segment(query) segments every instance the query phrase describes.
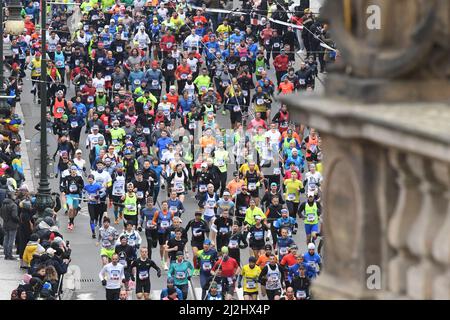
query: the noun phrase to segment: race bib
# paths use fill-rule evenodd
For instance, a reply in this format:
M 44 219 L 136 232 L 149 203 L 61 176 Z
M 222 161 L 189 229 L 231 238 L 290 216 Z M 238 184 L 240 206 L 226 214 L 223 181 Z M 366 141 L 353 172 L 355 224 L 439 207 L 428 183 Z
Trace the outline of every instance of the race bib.
M 230 240 L 229 243 L 228 247 L 233 249 L 238 248 L 238 241 L 236 240 Z
M 98 64 L 102 64 L 102 63 L 104 59 L 105 58 L 101 57 L 97 59 Z
M 108 247 L 112 244 L 111 243 L 110 241 L 105 239 L 106 240 L 102 240 L 102 246 L 104 247 Z
M 170 222 L 168 221 L 161 221 L 161 225 L 160 223 L 161 228 L 168 228 L 170 226 Z
M 237 67 L 236 66 L 235 64 L 231 64 L 227 67 L 231 70 L 233 70 Z
M 281 173 L 281 169 L 279 168 L 274 168 L 273 172 L 275 176 L 276 175 L 280 175 Z
M 87 101 L 87 102 L 92 103 L 94 101 L 94 97 L 92 96 L 88 96 Z
M 56 61 L 56 66 L 57 68 L 61 68 L 65 66 L 64 65 L 63 61 Z
M 209 208 L 214 208 L 216 204 L 216 201 L 214 200 L 208 200 L 207 203 Z
M 148 128 L 143 128 L 143 133 L 146 134 L 150 134 L 150 129 Z
M 260 73 L 264 71 L 264 68 L 262 67 L 258 67 L 257 69 L 258 73 Z
M 229 228 L 227 227 L 221 227 L 219 230 L 220 233 L 225 234 L 229 232 Z
M 289 201 L 294 201 L 296 197 L 296 195 L 291 193 L 287 195 L 289 196 L 287 197 Z
M 75 192 L 79 189 L 78 188 L 76 184 L 71 184 L 69 187 L 69 191 L 71 192 Z
M 167 67 L 168 70 L 173 70 L 174 69 L 174 65 L 172 64 L 168 64 Z
M 196 129 L 196 123 L 194 122 L 190 122 L 189 125 L 189 129 Z
M 288 251 L 287 247 L 280 247 L 279 251 L 280 255 L 284 255 L 288 253 Z
M 182 182 L 176 182 L 175 184 L 175 188 L 178 192 L 182 192 L 184 189 L 184 183 Z
M 252 191 L 256 190 L 256 183 L 253 182 L 248 184 L 248 189 Z
M 254 236 L 255 240 L 262 240 L 264 237 L 264 232 L 262 231 L 255 231 Z
M 135 79 L 133 83 L 137 86 L 139 86 L 141 83 L 142 82 L 138 79 Z
M 308 222 L 313 222 L 315 219 L 316 218 L 314 214 L 308 214 L 307 219 Z
M 121 84 L 119 83 L 115 83 L 114 85 L 114 89 L 117 90 L 119 90 L 121 88 Z
M 249 93 L 247 92 L 249 91 L 243 91 L 243 96 L 246 97 L 247 97 Z
M 98 107 L 97 105 L 97 109 L 99 112 L 103 112 L 105 109 L 105 107 L 101 105 L 99 105 Z
M 123 47 L 119 46 L 117 46 L 116 49 L 116 51 L 120 53 L 121 52 L 123 52 Z
M 233 108 L 234 113 L 235 112 L 237 112 L 241 111 L 241 107 L 239 105 L 235 105 Z
M 118 270 L 111 270 L 110 276 L 112 277 L 109 279 L 116 281 L 120 280 L 120 271 Z M 121 265 L 125 265 L 127 264 L 126 261 L 122 260 L 120 260 L 119 263 L 123 264 Z
M 142 199 L 144 196 L 144 192 L 142 191 L 138 191 L 137 190 L 136 195 L 138 199 Z
M 247 280 L 246 285 L 248 289 L 254 289 L 256 288 L 256 284 L 255 280 Z
M 106 75 L 105 77 L 105 81 L 110 81 L 111 80 L 111 76 L 110 75 Z
M 207 186 L 205 185 L 200 185 L 199 188 L 200 193 L 201 192 L 205 192 L 207 190 Z
M 89 201 L 93 201 L 91 202 L 98 200 L 96 198 L 96 194 L 89 194 L 89 198 L 88 196 Z
M 139 274 L 139 279 L 142 280 L 148 279 L 149 276 L 148 271 L 140 271 Z
M 136 210 L 136 206 L 133 204 L 128 204 L 130 205 L 126 205 L 127 210 L 130 211 L 134 211 Z
M 152 86 L 159 86 L 159 81 L 157 80 L 152 80 Z
M 184 280 L 186 276 L 185 273 L 186 272 L 178 271 L 176 273 L 176 279 L 180 280 Z
M 181 80 L 182 78 L 183 80 L 187 79 L 187 76 L 189 75 L 185 74 L 181 74 L 180 78 L 181 76 Z
M 280 43 L 275 43 L 272 45 L 276 48 L 280 47 Z
M 257 105 L 263 105 L 264 103 L 264 99 L 259 98 L 259 99 L 256 100 Z
M 246 62 L 247 61 L 247 57 L 241 57 L 241 59 L 239 59 L 243 62 Z
M 167 42 L 166 45 L 167 48 L 171 48 L 173 44 L 171 42 Z
M 306 298 L 306 292 L 301 290 L 300 290 L 296 292 L 296 298 L 298 299 L 302 299 Z
M 299 79 L 299 84 L 301 85 L 305 85 L 306 83 L 305 79 Z
M 204 271 L 208 271 L 211 270 L 211 262 L 204 262 L 202 266 L 202 267 Z
M 56 110 L 57 113 L 64 113 L 64 108 L 58 107 Z
M 78 122 L 76 121 L 72 121 L 71 123 L 71 127 L 74 128 L 78 127 Z

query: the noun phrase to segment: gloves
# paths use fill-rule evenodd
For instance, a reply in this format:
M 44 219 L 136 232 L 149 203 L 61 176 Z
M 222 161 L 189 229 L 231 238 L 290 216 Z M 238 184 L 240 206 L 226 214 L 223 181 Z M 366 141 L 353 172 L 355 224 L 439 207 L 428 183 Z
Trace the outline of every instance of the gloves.
M 125 279 L 126 278 L 122 279 L 122 283 L 124 283 L 124 284 L 128 281 Z
M 131 281 L 135 282 L 135 277 L 132 273 L 130 277 Z
M 107 282 L 105 279 L 103 280 L 102 281 L 102 285 L 105 286 L 106 286 Z
M 266 242 L 269 242 L 270 240 L 270 238 L 268 237 L 266 237 Z
M 238 286 L 239 289 L 242 288 L 242 283 L 240 282 L 239 281 Z
M 161 271 L 158 271 L 157 273 L 157 277 L 160 278 L 162 274 L 161 275 Z
M 296 235 L 297 234 L 297 230 L 293 230 L 292 233 L 292 234 Z
M 138 228 L 138 232 L 141 232 L 142 231 L 142 227 L 140 225 Z
M 190 281 L 191 280 L 191 276 L 189 276 L 186 278 Z

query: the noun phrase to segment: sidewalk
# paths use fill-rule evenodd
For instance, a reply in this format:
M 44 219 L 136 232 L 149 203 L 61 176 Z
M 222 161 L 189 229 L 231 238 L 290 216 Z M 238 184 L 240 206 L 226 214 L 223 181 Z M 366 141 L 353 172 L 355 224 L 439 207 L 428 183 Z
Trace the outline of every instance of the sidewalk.
M 25 270 L 19 268 L 19 261 L 11 261 L 5 260 L 1 257 L 0 266 L 0 300 L 10 300 L 12 290 L 16 289 L 19 283 L 22 279 Z M 3 252 L 3 247 L 0 251 Z
M 19 268 L 19 261 L 12 261 L 4 260 L 3 251 L 3 247 L 0 250 L 0 300 L 10 300 L 12 290 L 16 289 L 25 272 L 24 270 Z M 28 150 L 23 127 L 19 131 L 21 138 L 22 163 L 25 177 L 25 183 L 28 187 L 30 191 L 35 190 L 31 172 Z M 22 123 L 25 124 L 25 119 L 19 102 L 16 105 L 16 112 L 24 122 Z

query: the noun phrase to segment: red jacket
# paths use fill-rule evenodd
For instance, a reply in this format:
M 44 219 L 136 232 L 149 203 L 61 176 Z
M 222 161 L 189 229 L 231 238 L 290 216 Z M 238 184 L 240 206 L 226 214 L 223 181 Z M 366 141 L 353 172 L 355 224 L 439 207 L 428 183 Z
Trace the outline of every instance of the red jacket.
M 172 47 L 175 43 L 176 45 L 176 40 L 174 36 L 172 35 L 170 36 L 166 35 L 161 38 L 160 45 L 161 50 L 167 52 L 172 50 Z
M 289 63 L 289 59 L 288 55 L 283 55 L 279 54 L 275 59 L 273 63 L 274 66 L 276 71 L 287 71 L 288 69 Z

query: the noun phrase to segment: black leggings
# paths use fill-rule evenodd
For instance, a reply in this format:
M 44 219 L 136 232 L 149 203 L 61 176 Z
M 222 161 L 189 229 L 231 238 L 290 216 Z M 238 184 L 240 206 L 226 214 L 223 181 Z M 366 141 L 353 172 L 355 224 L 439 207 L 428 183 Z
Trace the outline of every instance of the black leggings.
M 120 288 L 116 289 L 106 289 L 106 300 L 119 300 L 120 292 Z
M 299 206 L 299 203 L 288 201 L 286 201 L 287 209 L 288 207 L 290 217 L 291 217 L 295 219 L 296 217 Z
M 90 218 L 90 223 L 99 223 L 101 219 L 103 212 L 103 205 L 101 204 L 88 204 L 88 210 Z

